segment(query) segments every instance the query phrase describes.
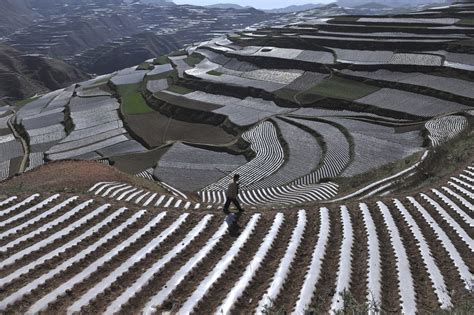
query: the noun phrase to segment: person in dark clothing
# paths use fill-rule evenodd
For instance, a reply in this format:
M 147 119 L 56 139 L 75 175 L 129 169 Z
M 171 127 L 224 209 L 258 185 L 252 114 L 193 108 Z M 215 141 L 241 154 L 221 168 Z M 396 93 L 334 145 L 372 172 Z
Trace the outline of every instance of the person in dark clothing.
M 241 213 L 245 211 L 242 209 L 238 200 L 239 188 L 240 183 L 239 182 L 240 176 L 239 174 L 235 174 L 233 178 L 233 181 L 229 184 L 226 195 L 227 198 L 224 206 L 223 210 L 225 214 L 229 214 L 229 208 L 231 201 L 239 211 L 239 213 Z

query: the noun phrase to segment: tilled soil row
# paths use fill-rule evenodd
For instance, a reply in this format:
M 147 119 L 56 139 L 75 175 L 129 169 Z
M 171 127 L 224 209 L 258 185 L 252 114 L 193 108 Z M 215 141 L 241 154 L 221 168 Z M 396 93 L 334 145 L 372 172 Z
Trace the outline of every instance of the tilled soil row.
M 134 265 L 114 282 L 103 292 L 98 295 L 87 307 L 86 313 L 102 313 L 110 303 L 117 297 L 140 276 L 143 271 L 148 269 L 154 262 L 162 257 L 175 246 L 179 243 L 184 236 L 203 218 L 197 214 L 196 216 L 189 216 L 176 231 L 165 240 L 158 248 L 151 252 L 143 259 Z M 105 266 L 96 273 L 92 274 L 90 278 L 74 287 L 71 294 L 63 296 L 48 308 L 48 312 L 56 314 L 66 313 L 67 308 L 103 278 L 107 276 L 123 263 L 132 255 L 146 245 L 163 231 L 159 229 L 159 233 L 147 240 L 143 238 L 136 242 L 141 246 L 132 250 L 126 250 L 128 255 L 119 261 L 113 269 Z M 175 220 L 169 223 L 172 224 Z M 167 228 L 166 225 L 163 230 Z
M 203 261 L 188 274 L 180 285 L 178 285 L 167 301 L 165 301 L 161 308 L 157 310 L 158 312 L 165 311 L 176 311 L 184 304 L 187 299 L 194 291 L 198 287 L 201 282 L 212 270 L 220 259 L 221 259 L 230 248 L 238 236 L 228 233 L 221 238 L 221 239 Z M 246 214 L 239 219 L 240 230 L 243 230 L 252 216 L 251 214 Z
M 320 278 L 319 279 L 314 290 L 314 294 L 309 311 L 314 311 L 319 314 L 322 313 L 327 313 L 330 309 L 332 300 L 335 294 L 339 294 L 336 291 L 336 284 L 339 271 L 339 264 L 341 256 L 341 250 L 343 235 L 341 216 L 341 212 L 339 208 L 331 208 L 329 212 L 330 224 L 331 228 L 324 258 L 322 262 Z M 349 255 L 352 253 L 343 253 L 343 255 Z
M 296 253 L 295 259 L 292 265 L 287 278 L 283 285 L 282 292 L 274 301 L 274 308 L 275 312 L 291 312 L 294 308 L 301 291 L 311 260 L 315 245 L 317 241 L 317 236 L 320 229 L 320 219 L 319 208 L 314 211 L 307 211 L 306 215 L 307 219 L 306 226 L 300 246 Z
M 189 246 L 174 258 L 159 272 L 155 275 L 145 287 L 132 298 L 130 300 L 122 309 L 120 313 L 125 315 L 128 314 L 136 314 L 140 313 L 148 301 L 153 296 L 163 288 L 168 280 L 175 275 L 175 273 L 195 255 L 209 240 L 223 223 L 220 216 L 218 215 L 213 217 L 213 218 L 206 228 Z M 136 277 L 140 276 L 141 272 L 140 270 L 136 270 Z M 89 313 L 89 308 L 85 308 L 84 311 Z
M 389 313 L 400 313 L 401 309 L 399 287 L 399 282 L 396 264 L 396 260 L 394 250 L 391 241 L 387 226 L 379 209 L 375 202 L 367 203 L 368 207 L 376 228 L 377 237 L 380 245 L 381 269 L 381 286 L 382 290 L 381 301 L 381 311 Z
M 357 203 L 348 207 L 352 225 L 353 233 L 352 259 L 351 266 L 352 270 L 351 275 L 350 288 L 350 292 L 352 296 L 359 305 L 363 305 L 367 303 L 368 287 L 368 237 L 366 233 L 362 214 Z
M 22 229 L 11 235 L 6 237 L 0 241 L 0 247 L 20 237 L 38 229 L 44 225 L 52 221 L 68 212 L 75 207 L 83 202 L 88 199 L 78 200 L 72 202 L 66 206 L 52 214 L 27 227 Z M 55 206 L 55 205 L 41 209 L 45 211 L 35 212 L 35 215 L 30 216 L 27 220 L 18 220 L 9 225 L 4 231 L 6 231 L 19 225 L 29 220 L 38 216 L 42 213 L 46 211 Z M 39 234 L 38 237 L 42 237 Z
M 432 313 L 440 310 L 438 303 L 438 299 L 433 289 L 433 284 L 430 278 L 416 240 L 407 223 L 405 222 L 403 217 L 393 203 L 389 204 L 386 204 L 390 211 L 401 237 L 404 248 L 407 254 L 408 259 L 415 292 L 416 304 L 417 310 L 422 313 Z
M 214 313 L 226 296 L 229 291 L 233 288 L 234 284 L 238 281 L 253 258 L 261 245 L 265 236 L 269 231 L 275 217 L 274 213 L 271 215 L 262 215 L 257 224 L 252 234 L 237 255 L 229 267 L 198 304 L 196 309 L 194 310 L 196 314 L 205 314 Z
M 12 268 L 16 269 L 35 260 L 44 254 L 76 237 L 76 236 L 81 234 L 91 226 L 88 225 L 101 221 L 108 214 L 112 211 L 110 207 L 97 217 L 87 222 L 81 227 L 75 230 L 72 234 L 66 235 L 50 244 L 38 250 L 33 251 L 22 258 L 13 265 L 7 267 L 0 271 L 0 275 L 3 276 L 10 271 L 7 271 Z M 72 224 L 86 215 L 94 211 L 98 207 L 93 204 L 86 207 L 67 220 L 60 223 L 40 234 L 31 238 L 29 238 L 10 248 L 2 255 L 8 257 L 22 250 L 30 247 L 63 229 L 64 228 Z
M 442 217 L 435 208 L 424 199 L 417 195 L 415 198 L 422 206 L 430 214 L 445 233 L 447 234 L 451 241 L 459 252 L 462 258 L 468 265 L 472 269 L 474 266 L 474 258 L 472 252 L 466 244 L 456 232 Z
M 254 278 L 249 284 L 242 294 L 241 298 L 236 302 L 234 309 L 240 313 L 249 314 L 255 311 L 261 299 L 266 292 L 271 283 L 273 276 L 281 263 L 281 259 L 284 257 L 294 229 L 297 223 L 297 212 L 285 214 L 285 219 L 273 244 L 266 257 L 262 262 L 261 266 Z
M 5 225 L 0 228 L 0 234 L 12 228 L 30 220 L 31 219 L 36 217 L 49 210 L 55 206 L 63 202 L 68 198 L 61 196 L 56 199 L 52 201 L 40 208 L 33 211 L 28 214 Z M 0 222 L 7 220 L 16 216 L 37 205 L 45 200 L 51 196 L 42 196 L 33 202 L 29 207 L 25 207 L 22 211 L 14 211 L 1 217 L 0 218 Z
M 472 238 L 474 237 L 474 230 L 473 228 L 469 226 L 469 224 L 465 222 L 459 214 L 448 206 L 443 200 L 433 193 L 431 192 L 426 192 L 425 194 L 442 206 L 443 209 L 457 222 L 468 235 Z M 450 198 L 450 200 L 454 203 L 462 210 L 466 210 L 464 206 L 455 202 L 454 198 Z
M 70 279 L 75 275 L 88 267 L 92 263 L 110 251 L 134 233 L 145 226 L 154 216 L 147 214 L 126 229 L 116 237 L 112 239 L 92 253 L 88 255 L 82 260 L 72 265 L 67 269 L 34 290 L 20 302 L 12 305 L 7 311 L 14 310 L 23 313 L 35 302 L 62 284 Z M 177 217 L 169 217 L 161 222 L 160 223 L 157 228 L 157 232 L 153 230 L 144 236 L 148 239 L 157 235 L 154 235 L 162 230 L 165 225 Z M 118 260 L 124 257 L 117 257 L 103 267 L 108 267 Z M 141 247 L 142 239 L 131 245 L 131 247 Z M 48 272 L 51 269 L 47 266 L 42 266 L 42 273 Z M 117 256 L 122 256 L 128 253 L 132 249 L 128 248 Z M 107 271 L 102 267 L 99 271 L 93 274 L 100 274 Z M 70 290 L 68 294 L 73 293 Z
M 454 303 L 461 301 L 466 295 L 468 293 L 464 286 L 463 282 L 459 275 L 458 271 L 448 253 L 441 243 L 432 229 L 423 217 L 407 199 L 400 199 L 401 202 L 410 213 L 419 227 L 427 242 L 433 257 L 443 277 L 452 299 L 453 304 Z

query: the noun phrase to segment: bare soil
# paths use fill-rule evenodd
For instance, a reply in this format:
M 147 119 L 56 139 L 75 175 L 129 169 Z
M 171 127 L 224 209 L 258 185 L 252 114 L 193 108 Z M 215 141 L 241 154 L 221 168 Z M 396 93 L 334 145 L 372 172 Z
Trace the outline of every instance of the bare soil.
M 150 190 L 162 193 L 167 193 L 161 187 L 147 180 L 132 176 L 122 172 L 113 167 L 94 161 L 59 161 L 57 162 L 50 162 L 34 170 L 12 178 L 0 184 L 0 190 L 2 194 L 16 195 L 31 192 L 41 193 L 46 192 L 75 193 L 86 193 L 94 185 L 99 182 L 113 181 L 127 183 L 131 184 L 136 187 L 141 187 Z
M 206 124 L 192 123 L 174 119 L 166 116 L 158 112 L 152 112 L 152 113 L 132 115 L 125 115 L 124 118 L 130 130 L 150 147 L 154 148 L 173 141 L 182 141 L 205 144 L 218 145 L 226 145 L 236 140 L 236 137 L 226 132 L 221 127 Z

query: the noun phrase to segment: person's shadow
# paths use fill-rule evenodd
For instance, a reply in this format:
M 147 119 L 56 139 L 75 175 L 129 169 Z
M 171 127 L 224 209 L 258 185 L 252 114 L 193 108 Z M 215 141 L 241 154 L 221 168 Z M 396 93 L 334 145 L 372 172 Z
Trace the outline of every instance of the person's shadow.
M 228 225 L 228 229 L 229 233 L 232 237 L 236 237 L 240 235 L 240 229 L 239 220 L 241 216 L 241 214 L 239 213 L 230 213 L 226 218 L 226 222 Z

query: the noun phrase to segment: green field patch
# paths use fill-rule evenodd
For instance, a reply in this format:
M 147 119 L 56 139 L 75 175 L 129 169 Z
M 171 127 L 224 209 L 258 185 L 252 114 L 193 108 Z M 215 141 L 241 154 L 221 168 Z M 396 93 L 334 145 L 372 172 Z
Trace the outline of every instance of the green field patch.
M 155 148 L 170 142 L 177 141 L 183 141 L 195 143 L 204 143 L 214 145 L 226 145 L 231 143 L 236 140 L 236 137 L 228 133 L 222 128 L 213 125 L 187 122 L 171 118 L 156 111 L 152 113 L 136 115 L 124 115 L 125 120 L 133 134 L 140 138 L 148 147 Z
M 467 19 L 462 19 L 457 23 L 455 24 L 461 25 L 474 26 L 474 18 L 465 18 Z
M 184 59 L 184 61 L 190 66 L 194 66 L 198 64 L 205 58 L 200 55 L 194 54 L 193 54 Z
M 15 102 L 15 105 L 20 107 L 25 105 L 39 98 L 41 96 L 37 96 L 33 97 L 26 99 L 18 101 Z
M 282 88 L 274 92 L 274 94 L 278 97 L 282 99 L 287 100 L 291 102 L 296 102 L 295 96 L 297 95 L 298 91 L 286 88 Z
M 178 77 L 178 73 L 176 70 L 172 70 L 160 74 L 148 76 L 148 74 L 145 78 L 145 80 L 158 80 L 162 79 L 173 78 L 177 79 Z
M 145 62 L 141 64 L 135 69 L 138 70 L 151 70 L 155 67 L 153 65 L 147 62 Z
M 187 88 L 181 86 L 175 85 L 171 85 L 167 90 L 171 92 L 183 95 L 193 92 L 194 91 Z
M 158 65 L 164 65 L 169 63 L 169 61 L 168 56 L 164 55 L 159 57 L 153 60 L 153 64 Z
M 178 50 L 170 53 L 169 56 L 171 57 L 175 57 L 180 56 L 187 55 L 187 54 L 186 50 L 182 49 L 180 50 Z
M 360 17 L 354 16 L 337 16 L 328 22 L 357 22 Z
M 207 74 L 215 76 L 220 76 L 224 74 L 222 73 L 214 70 L 210 70 L 212 71 L 207 72 Z
M 381 88 L 356 81 L 350 80 L 334 76 L 332 77 L 319 83 L 310 89 L 298 94 L 297 99 L 304 104 L 310 103 L 311 101 L 318 100 L 322 97 L 328 97 L 352 101 L 361 98 L 374 92 Z
M 146 113 L 153 112 L 153 109 L 149 107 L 139 90 L 139 84 L 131 84 L 127 85 L 123 85 L 117 86 L 117 91 L 121 98 L 122 103 L 121 108 L 123 113 L 128 114 L 141 114 Z

